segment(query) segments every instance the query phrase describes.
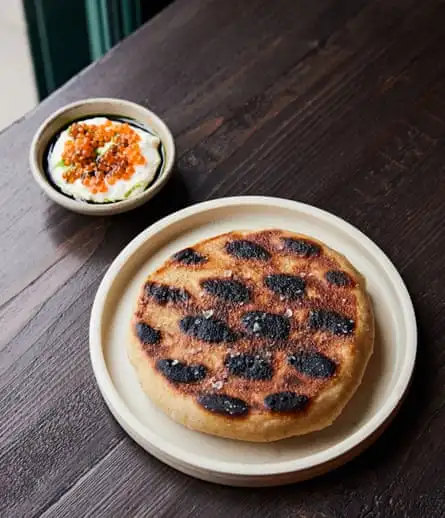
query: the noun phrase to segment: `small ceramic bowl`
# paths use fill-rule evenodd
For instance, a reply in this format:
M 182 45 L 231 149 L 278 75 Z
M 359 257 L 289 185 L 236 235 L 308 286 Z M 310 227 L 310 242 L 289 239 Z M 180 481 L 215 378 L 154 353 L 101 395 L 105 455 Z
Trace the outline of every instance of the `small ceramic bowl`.
M 117 214 L 131 210 L 145 203 L 161 190 L 167 181 L 171 174 L 175 156 L 175 148 L 172 134 L 164 122 L 147 108 L 132 102 L 120 99 L 110 98 L 93 98 L 69 104 L 55 112 L 43 122 L 35 135 L 31 144 L 29 159 L 33 177 L 49 198 L 65 208 L 78 213 L 98 216 Z M 46 158 L 48 146 L 55 135 L 72 121 L 88 118 L 95 116 L 112 116 L 132 119 L 141 124 L 159 136 L 163 150 L 163 161 L 161 167 L 154 180 L 142 193 L 124 200 L 110 203 L 90 203 L 72 198 L 64 194 L 55 187 L 47 176 L 44 164 Z

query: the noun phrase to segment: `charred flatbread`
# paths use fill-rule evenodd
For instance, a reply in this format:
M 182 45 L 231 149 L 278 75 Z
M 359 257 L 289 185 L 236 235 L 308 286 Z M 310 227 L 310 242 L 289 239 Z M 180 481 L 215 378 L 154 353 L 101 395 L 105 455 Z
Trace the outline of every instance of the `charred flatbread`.
M 344 256 L 311 237 L 282 230 L 231 232 L 202 241 L 175 254 L 149 276 L 141 290 L 131 325 L 129 354 L 144 391 L 153 402 L 175 421 L 197 431 L 238 440 L 265 442 L 308 433 L 328 426 L 337 418 L 360 384 L 373 349 L 374 335 L 373 313 L 363 277 Z

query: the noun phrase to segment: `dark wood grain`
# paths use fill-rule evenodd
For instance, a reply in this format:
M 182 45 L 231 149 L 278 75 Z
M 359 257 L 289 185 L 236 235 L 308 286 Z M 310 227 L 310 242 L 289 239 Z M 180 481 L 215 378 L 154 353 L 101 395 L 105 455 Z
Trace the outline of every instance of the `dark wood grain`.
M 207 517 L 445 517 L 445 351 L 443 335 L 445 327 L 445 223 L 445 3 L 438 0 L 270 0 L 179 0 L 0 135 L 1 214 L 0 229 L 0 516 Z M 340 215 L 364 231 L 384 249 L 404 276 L 415 304 L 419 325 L 419 354 L 413 386 L 399 415 L 381 439 L 357 459 L 329 475 L 294 486 L 263 490 L 239 489 L 209 485 L 176 472 L 146 454 L 126 436 L 107 411 L 93 379 L 88 353 L 88 320 L 94 293 L 107 267 L 123 246 L 146 226 L 184 205 L 216 197 L 241 194 L 267 194 L 308 202 Z M 140 102 L 165 117 L 177 140 L 178 160 L 174 178 L 152 203 L 126 215 L 98 220 L 71 214 L 49 202 L 30 179 L 26 155 L 33 133 L 47 115 L 67 102 L 91 96 L 117 96 Z

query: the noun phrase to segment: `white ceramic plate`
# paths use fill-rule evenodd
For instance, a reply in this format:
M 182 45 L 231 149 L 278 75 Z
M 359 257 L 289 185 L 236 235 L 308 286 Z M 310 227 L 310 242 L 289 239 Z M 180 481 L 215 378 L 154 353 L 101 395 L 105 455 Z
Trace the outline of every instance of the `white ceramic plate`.
M 344 221 L 319 209 L 301 203 L 269 197 L 237 197 L 210 201 L 187 208 L 164 218 L 141 233 L 119 254 L 102 280 L 93 305 L 90 326 L 90 349 L 93 368 L 101 391 L 112 413 L 128 434 L 146 450 L 167 464 L 190 475 L 209 481 L 233 485 L 258 486 L 283 484 L 309 478 L 334 468 L 358 454 L 380 434 L 395 413 L 406 391 L 412 374 L 416 352 L 416 322 L 411 300 L 401 277 L 384 253 L 362 233 Z M 377 333 L 375 352 L 368 367 L 363 383 L 342 414 L 332 426 L 320 432 L 268 444 L 247 443 L 213 437 L 189 430 L 174 422 L 157 409 L 143 393 L 126 354 L 129 323 L 139 290 L 147 275 L 175 252 L 200 240 L 235 229 L 273 228 L 281 228 L 314 236 L 345 255 L 366 276 L 376 315 Z

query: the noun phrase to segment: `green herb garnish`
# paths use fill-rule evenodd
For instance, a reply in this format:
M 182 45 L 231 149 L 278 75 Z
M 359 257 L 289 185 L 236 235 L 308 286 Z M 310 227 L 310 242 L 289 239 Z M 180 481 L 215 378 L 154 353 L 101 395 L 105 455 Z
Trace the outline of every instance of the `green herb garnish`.
M 66 164 L 62 158 L 60 161 L 55 164 L 55 167 L 66 167 Z
M 137 184 L 136 184 L 124 194 L 124 198 L 128 198 L 134 191 L 141 187 L 143 187 L 143 183 L 141 182 Z

